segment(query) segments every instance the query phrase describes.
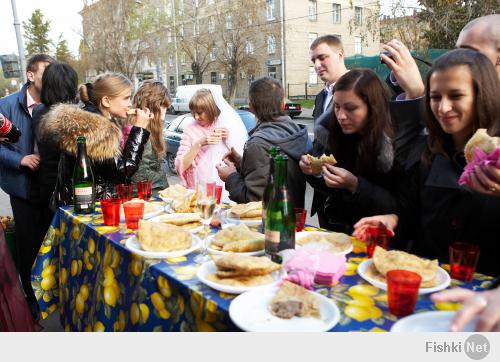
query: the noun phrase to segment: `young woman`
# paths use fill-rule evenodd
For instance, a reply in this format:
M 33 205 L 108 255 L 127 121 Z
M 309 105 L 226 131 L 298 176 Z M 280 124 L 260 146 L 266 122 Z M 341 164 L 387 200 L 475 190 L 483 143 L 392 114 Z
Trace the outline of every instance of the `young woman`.
M 146 80 L 141 85 L 134 96 L 133 105 L 135 109 L 149 109 L 153 115 L 146 129 L 150 132 L 150 138 L 145 147 L 143 156 L 137 172 L 134 177 L 140 180 L 152 180 L 152 189 L 154 194 L 168 187 L 168 182 L 165 171 L 162 166 L 166 151 L 166 144 L 163 137 L 164 121 L 165 115 L 168 108 L 171 104 L 171 100 L 168 93 L 168 89 L 164 86 L 162 82 L 151 80 Z
M 216 165 L 221 162 L 225 154 L 232 148 L 241 153 L 243 152 L 243 147 L 248 136 L 243 123 L 237 114 L 221 95 L 206 89 L 201 89 L 194 94 L 189 103 L 189 107 L 196 121 L 185 127 L 175 161 L 176 169 L 184 187 L 194 188 L 196 176 L 205 181 L 215 180 L 220 186 L 225 184 L 218 176 Z M 228 201 L 227 191 L 223 188 L 222 200 Z
M 375 210 L 396 210 L 396 201 L 389 191 L 395 181 L 394 168 L 393 130 L 389 108 L 389 93 L 373 71 L 365 69 L 354 69 L 342 76 L 336 83 L 334 87 L 333 104 L 334 108 L 329 130 L 329 145 L 326 154 L 333 154 L 337 161 L 337 166 L 325 165 L 321 174 L 314 175 L 308 157 L 302 156 L 300 164 L 301 170 L 308 176 L 308 181 L 312 186 L 328 195 L 324 211 L 329 220 L 329 230 L 351 233 L 353 225 L 360 217 L 373 214 Z
M 422 136 L 420 144 L 416 145 L 405 166 L 409 174 L 406 182 L 401 179 L 401 191 L 398 196 L 400 207 L 398 215 L 386 215 L 362 219 L 356 225 L 356 235 L 360 235 L 365 226 L 381 222 L 394 229 L 399 222 L 398 234 L 415 241 L 410 248 L 411 252 L 430 258 L 437 258 L 443 262 L 448 262 L 448 246 L 455 241 L 465 242 L 480 245 L 481 251 L 477 269 L 481 272 L 494 275 L 500 274 L 500 265 L 497 260 L 500 253 L 500 245 L 497 241 L 500 230 L 498 219 L 500 212 L 500 199 L 490 194 L 482 194 L 458 185 L 458 180 L 465 166 L 464 147 L 477 128 L 497 129 L 500 121 L 500 104 L 497 99 L 500 92 L 500 84 L 494 68 L 489 60 L 481 53 L 467 49 L 457 49 L 446 53 L 436 60 L 427 76 L 426 85 L 426 120 L 429 136 Z
M 41 140 L 49 139 L 56 143 L 61 153 L 61 158 L 59 163 L 58 178 L 52 204 L 58 206 L 72 203 L 72 173 L 74 166 L 77 148 L 76 141 L 78 136 L 86 136 L 87 153 L 92 163 L 97 199 L 112 195 L 114 191 L 114 185 L 118 183 L 129 182 L 133 174 L 137 171 L 149 133 L 147 128 L 151 114 L 149 110 L 137 110 L 134 123 L 122 153 L 120 146 L 122 120 L 126 118 L 126 112 L 130 109 L 131 101 L 132 84 L 127 78 L 120 74 L 114 73 L 107 73 L 100 76 L 91 84 L 85 84 L 80 87 L 80 98 L 84 105 L 83 110 L 76 105 L 61 104 L 54 107 L 45 115 L 39 130 Z

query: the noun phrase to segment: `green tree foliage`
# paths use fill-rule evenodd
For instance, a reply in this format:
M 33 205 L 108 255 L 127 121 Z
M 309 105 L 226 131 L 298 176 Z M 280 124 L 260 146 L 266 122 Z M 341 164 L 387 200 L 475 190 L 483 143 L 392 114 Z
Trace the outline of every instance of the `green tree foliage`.
M 69 50 L 67 41 L 66 40 L 62 38 L 62 33 L 59 37 L 58 44 L 57 42 L 55 56 L 58 61 L 69 63 L 73 60 L 73 56 Z
M 423 10 L 418 13 L 419 21 L 430 25 L 424 33 L 424 37 L 427 39 L 430 48 L 436 48 L 447 49 L 454 48 L 456 41 L 461 30 L 467 23 L 475 18 L 486 15 L 500 12 L 500 4 L 499 0 L 418 0 Z
M 49 38 L 48 34 L 50 30 L 50 20 L 45 20 L 43 14 L 40 9 L 36 9 L 33 13 L 31 17 L 27 22 L 23 22 L 24 33 L 24 37 L 26 42 L 26 51 L 28 56 L 37 53 L 48 53 L 52 42 Z

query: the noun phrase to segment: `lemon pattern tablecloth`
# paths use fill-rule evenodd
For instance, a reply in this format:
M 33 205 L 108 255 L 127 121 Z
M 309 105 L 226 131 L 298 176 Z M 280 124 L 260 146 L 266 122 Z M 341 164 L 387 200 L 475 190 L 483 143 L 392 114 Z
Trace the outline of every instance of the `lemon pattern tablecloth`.
M 44 318 L 58 309 L 65 331 L 235 331 L 239 329 L 229 320 L 228 309 L 234 295 L 218 292 L 202 284 L 196 277 L 197 266 L 192 261 L 197 252 L 187 256 L 161 260 L 145 259 L 130 252 L 124 245 L 126 239 L 132 235 L 132 231 L 120 232 L 117 227 L 103 226 L 99 207 L 92 216 L 73 215 L 71 206 L 58 210 L 47 233 L 32 270 L 32 285 Z M 341 311 L 340 321 L 331 331 L 388 331 L 397 318 L 388 312 L 386 292 L 367 283 L 357 275 L 357 267 L 366 257 L 366 249 L 362 242 L 354 240 L 354 248 L 348 259 L 346 273 L 335 286 L 315 286 L 318 292 L 334 300 Z M 427 295 L 419 297 L 415 313 L 432 310 L 453 310 L 458 308 L 458 304 L 450 303 L 433 304 Z M 481 291 L 492 281 L 491 277 L 475 273 L 473 281 L 464 283 L 452 279 L 451 287 L 458 286 Z

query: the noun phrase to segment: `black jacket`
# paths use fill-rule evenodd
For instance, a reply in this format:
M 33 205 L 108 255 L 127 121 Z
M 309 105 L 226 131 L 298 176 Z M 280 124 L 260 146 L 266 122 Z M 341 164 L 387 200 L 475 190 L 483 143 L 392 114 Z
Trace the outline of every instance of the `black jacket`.
M 132 127 L 123 152 L 120 149 L 120 141 L 122 134 L 120 126 L 113 121 L 106 118 L 100 114 L 81 109 L 76 105 L 61 104 L 52 108 L 42 119 L 39 130 L 39 136 L 41 140 L 52 140 L 61 152 L 58 168 L 58 177 L 51 208 L 72 203 L 72 175 L 76 159 L 77 148 L 76 141 L 77 136 L 86 136 L 87 154 L 92 164 L 97 199 L 114 194 L 114 184 L 129 182 L 131 178 L 137 170 L 143 153 L 144 147 L 149 138 L 149 130 L 137 127 Z M 94 106 L 86 109 L 96 110 Z

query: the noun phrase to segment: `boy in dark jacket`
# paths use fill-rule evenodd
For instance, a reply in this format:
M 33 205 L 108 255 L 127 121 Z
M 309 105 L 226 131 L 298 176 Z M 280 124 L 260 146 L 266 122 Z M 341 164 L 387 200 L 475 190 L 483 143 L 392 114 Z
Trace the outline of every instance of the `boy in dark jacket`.
M 249 101 L 250 109 L 255 115 L 257 119 L 257 126 L 249 132 L 249 138 L 245 144 L 243 156 L 239 155 L 233 148 L 224 159 L 224 164 L 217 166 L 219 177 L 223 180 L 230 195 L 230 199 L 238 203 L 244 203 L 261 200 L 267 181 L 269 169 L 269 151 L 272 146 L 279 146 L 282 152 L 288 156 L 288 188 L 293 201 L 296 207 L 304 207 L 305 186 L 305 178 L 298 165 L 301 155 L 309 152 L 311 148 L 306 126 L 296 124 L 287 116 L 283 115 L 284 91 L 280 84 L 274 78 L 264 77 L 253 82 L 250 87 L 249 94 Z

